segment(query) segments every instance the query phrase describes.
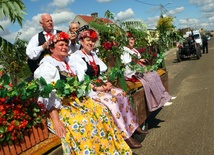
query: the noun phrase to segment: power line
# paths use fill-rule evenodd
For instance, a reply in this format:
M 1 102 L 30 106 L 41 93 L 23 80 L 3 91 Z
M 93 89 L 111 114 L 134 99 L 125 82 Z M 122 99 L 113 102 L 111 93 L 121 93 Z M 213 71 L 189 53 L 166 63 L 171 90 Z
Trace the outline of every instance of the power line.
M 158 6 L 160 5 L 148 3 L 137 0 L 134 1 L 136 1 L 143 4 L 154 6 Z

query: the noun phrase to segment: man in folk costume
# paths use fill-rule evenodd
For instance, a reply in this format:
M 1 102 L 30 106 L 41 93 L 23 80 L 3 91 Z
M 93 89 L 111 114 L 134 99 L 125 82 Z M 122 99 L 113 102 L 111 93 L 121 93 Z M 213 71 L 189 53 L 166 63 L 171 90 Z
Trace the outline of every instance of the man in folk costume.
M 45 13 L 41 15 L 40 20 L 40 24 L 44 30 L 39 33 L 33 36 L 30 40 L 28 44 L 26 49 L 26 53 L 28 57 L 28 65 L 32 73 L 36 70 L 40 61 L 44 56 L 44 55 L 49 53 L 49 41 L 50 37 L 62 31 L 56 30 L 54 28 L 54 23 L 50 14 Z

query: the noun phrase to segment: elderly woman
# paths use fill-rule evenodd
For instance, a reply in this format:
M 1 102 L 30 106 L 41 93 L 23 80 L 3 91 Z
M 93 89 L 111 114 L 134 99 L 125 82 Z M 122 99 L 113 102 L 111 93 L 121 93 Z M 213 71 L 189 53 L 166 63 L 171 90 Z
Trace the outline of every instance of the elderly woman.
M 111 83 L 107 81 L 97 80 L 100 77 L 101 73 L 106 71 L 107 67 L 101 59 L 100 60 L 94 51 L 93 51 L 95 44 L 98 39 L 98 35 L 93 29 L 89 29 L 80 33 L 79 37 L 79 41 L 82 47 L 74 53 L 69 57 L 72 60 L 70 64 L 72 67 L 76 68 L 78 77 L 83 80 L 84 75 L 88 75 L 91 78 L 92 82 L 91 84 L 92 90 L 89 94 L 90 98 L 99 103 L 105 106 L 110 110 L 115 122 L 121 133 L 128 145 L 132 148 L 138 148 L 142 146 L 142 145 L 131 137 L 135 131 L 140 134 L 147 134 L 147 131 L 140 130 L 141 129 L 136 121 L 136 117 L 133 112 L 127 96 L 125 92 L 121 89 L 113 87 Z
M 124 47 L 124 51 L 122 55 L 121 56 L 122 61 L 125 65 L 126 68 L 124 72 L 124 75 L 126 79 L 130 79 L 134 78 L 139 80 L 143 85 L 145 92 L 148 108 L 150 112 L 154 111 L 164 106 L 167 106 L 172 104 L 173 103 L 169 101 L 172 99 L 174 99 L 176 98 L 169 95 L 169 94 L 164 87 L 161 81 L 160 77 L 156 71 L 151 72 L 147 72 L 143 74 L 140 74 L 134 70 L 132 70 L 129 66 L 129 65 L 132 61 L 133 56 L 134 57 L 136 58 L 137 56 L 137 64 L 143 67 L 147 60 L 142 58 L 141 57 L 140 53 L 134 48 L 135 43 L 135 39 L 133 35 L 129 32 L 128 34 L 127 32 L 128 42 L 128 46 L 126 47 Z
M 63 153 L 67 155 L 70 154 L 80 155 L 87 154 L 112 154 L 124 154 L 131 155 L 132 151 L 123 139 L 109 114 L 108 109 L 96 103 L 89 99 L 86 99 L 82 102 L 77 102 L 66 99 L 57 98 L 53 90 L 49 98 L 44 98 L 40 97 L 38 101 L 42 101 L 45 105 L 49 114 L 48 125 L 55 134 L 61 138 L 62 142 Z M 43 77 L 47 83 L 51 83 L 55 82 L 60 79 L 66 80 L 66 76 L 67 77 L 75 76 L 76 71 L 69 66 L 68 63 L 69 59 L 67 58 L 68 52 L 69 35 L 64 32 L 62 32 L 50 38 L 50 56 L 47 56 L 42 59 L 40 65 L 37 69 L 34 74 L 35 78 Z

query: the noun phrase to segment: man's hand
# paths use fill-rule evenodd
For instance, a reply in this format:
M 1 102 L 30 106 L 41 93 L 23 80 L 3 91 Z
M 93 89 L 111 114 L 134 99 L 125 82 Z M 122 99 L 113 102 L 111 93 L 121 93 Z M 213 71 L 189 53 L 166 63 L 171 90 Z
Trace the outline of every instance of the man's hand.
M 42 46 L 43 49 L 46 50 L 44 49 L 49 49 L 49 41 L 46 41 Z

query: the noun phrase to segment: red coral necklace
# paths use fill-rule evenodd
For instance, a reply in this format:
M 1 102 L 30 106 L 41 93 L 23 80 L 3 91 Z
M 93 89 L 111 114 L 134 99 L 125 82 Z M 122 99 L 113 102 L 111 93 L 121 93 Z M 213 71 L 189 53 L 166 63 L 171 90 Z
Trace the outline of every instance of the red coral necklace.
M 74 77 L 75 75 L 66 61 L 64 61 L 66 70 L 70 76 Z M 53 55 L 52 58 L 53 58 L 58 61 Z
M 94 72 L 94 76 L 97 76 L 98 72 L 98 66 L 97 66 L 93 56 L 91 53 L 90 56 L 92 57 L 93 61 L 90 61 L 90 60 L 87 53 L 83 51 L 82 51 L 84 55 L 88 58 L 90 65 L 90 67 L 91 65 L 95 73 Z

